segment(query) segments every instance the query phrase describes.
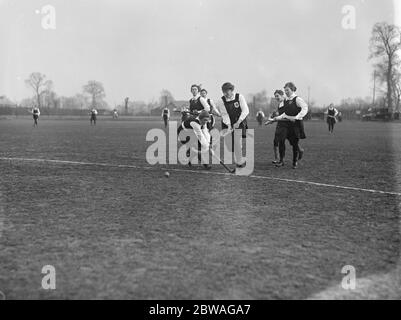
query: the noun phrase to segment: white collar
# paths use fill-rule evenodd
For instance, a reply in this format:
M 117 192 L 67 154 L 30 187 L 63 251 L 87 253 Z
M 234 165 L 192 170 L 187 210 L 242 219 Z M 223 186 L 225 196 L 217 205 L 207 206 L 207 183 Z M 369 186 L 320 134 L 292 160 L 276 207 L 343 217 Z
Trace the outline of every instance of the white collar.
M 223 95 L 225 97 L 226 101 L 231 101 L 235 100 L 236 96 L 237 93 L 235 92 L 233 92 L 233 94 L 231 98 L 227 98 Z
M 286 97 L 286 100 L 292 100 L 293 99 L 297 96 L 295 92 L 289 97 Z

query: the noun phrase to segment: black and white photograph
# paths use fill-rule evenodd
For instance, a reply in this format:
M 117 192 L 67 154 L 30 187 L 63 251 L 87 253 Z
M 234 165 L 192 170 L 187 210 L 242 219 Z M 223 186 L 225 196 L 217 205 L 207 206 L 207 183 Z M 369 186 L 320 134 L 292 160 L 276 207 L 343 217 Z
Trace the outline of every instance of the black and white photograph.
M 0 0 L 0 306 L 10 300 L 115 300 L 148 301 L 139 314 L 169 318 L 250 317 L 258 300 L 401 300 L 400 220 L 401 200 L 401 0 Z M 188 309 L 178 301 L 192 302 Z

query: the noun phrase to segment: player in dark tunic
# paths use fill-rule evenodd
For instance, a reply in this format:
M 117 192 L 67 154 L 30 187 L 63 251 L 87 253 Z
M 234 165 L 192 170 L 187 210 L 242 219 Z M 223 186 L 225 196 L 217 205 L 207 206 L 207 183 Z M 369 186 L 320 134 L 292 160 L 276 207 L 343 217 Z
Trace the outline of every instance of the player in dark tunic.
M 215 116 L 221 116 L 217 108 L 212 99 L 206 97 L 208 93 L 207 90 L 203 88 L 200 93 L 202 98 L 206 99 L 208 106 L 209 104 L 210 109 L 209 114 L 210 112 L 210 120 L 207 125 L 210 132 L 215 126 L 216 122 Z
M 164 122 L 165 128 L 167 128 L 170 115 L 170 112 L 168 108 L 167 107 L 163 109 L 162 113 L 162 117 Z
M 192 116 L 184 121 L 178 128 L 177 135 L 180 140 L 181 144 L 188 144 L 190 141 L 190 137 L 183 132 L 188 131 L 193 131 L 198 140 L 198 161 L 202 162 L 202 153 L 209 151 L 210 145 L 210 136 L 207 128 L 207 124 L 210 120 L 210 115 L 206 110 L 202 110 L 197 117 Z M 208 170 L 212 167 L 207 163 L 202 163 L 203 167 Z M 190 156 L 190 150 L 191 146 L 188 147 L 186 154 L 189 159 Z M 187 165 L 192 166 L 191 161 L 189 161 Z M 200 144 L 200 150 L 199 148 Z
M 96 127 L 97 115 L 98 113 L 96 109 L 94 107 L 90 112 L 90 123 L 92 126 L 92 122 Z
M 191 92 L 193 96 L 189 101 L 189 109 L 190 113 L 196 116 L 197 115 L 203 110 L 210 112 L 210 107 L 207 102 L 205 98 L 202 97 L 200 93 L 200 86 L 196 85 L 192 85 L 191 88 Z
M 242 138 L 246 138 L 247 129 L 248 129 L 247 121 L 247 117 L 249 114 L 249 109 L 246 101 L 243 95 L 234 92 L 234 85 L 228 82 L 222 85 L 222 89 L 223 95 L 221 99 L 223 105 L 219 109 L 221 113 L 222 117 L 222 128 L 223 130 L 241 130 Z M 234 131 L 232 133 L 232 143 L 231 148 L 234 153 L 234 157 L 236 164 L 237 168 L 242 168 L 246 166 L 246 159 L 243 158 L 242 153 L 242 139 L 234 139 Z
M 193 96 L 189 101 L 189 116 L 195 116 L 199 115 L 202 110 L 207 110 L 205 111 L 210 112 L 210 107 L 207 102 L 206 99 L 202 97 L 200 93 L 201 89 L 199 85 L 195 84 L 191 86 L 191 92 Z M 201 148 L 201 146 L 199 142 L 198 144 L 198 154 L 200 154 Z
M 40 115 L 40 111 L 38 107 L 34 107 L 32 110 L 33 119 L 34 121 L 34 125 L 32 126 L 37 127 L 38 125 L 38 120 Z
M 338 114 L 338 112 L 336 108 L 334 108 L 333 104 L 330 104 L 327 111 L 327 120 L 328 128 L 329 132 L 333 133 L 334 129 L 334 126 L 336 122 L 337 122 L 336 117 Z
M 285 119 L 290 120 L 285 129 L 282 130 L 286 132 L 286 137 L 289 141 L 292 147 L 293 151 L 293 168 L 296 169 L 298 165 L 297 161 L 302 159 L 304 151 L 299 145 L 299 139 L 305 139 L 306 137 L 304 129 L 303 118 L 308 112 L 308 106 L 303 99 L 302 99 L 295 94 L 297 89 L 293 83 L 291 81 L 285 85 L 284 89 L 287 97 L 284 102 L 284 110 L 283 114 L 278 116 L 273 119 L 279 121 Z M 284 162 L 280 158 L 280 162 L 275 165 L 277 166 L 283 166 Z
M 277 122 L 273 143 L 274 147 L 274 152 L 275 160 L 271 162 L 274 164 L 283 163 L 285 155 L 286 148 L 285 143 L 287 136 L 287 128 L 289 125 L 289 120 L 285 119 Z M 276 90 L 274 93 L 275 98 L 279 103 L 277 111 L 269 118 L 272 118 L 284 114 L 284 92 L 281 90 Z M 273 123 L 270 120 L 265 123 L 267 125 Z

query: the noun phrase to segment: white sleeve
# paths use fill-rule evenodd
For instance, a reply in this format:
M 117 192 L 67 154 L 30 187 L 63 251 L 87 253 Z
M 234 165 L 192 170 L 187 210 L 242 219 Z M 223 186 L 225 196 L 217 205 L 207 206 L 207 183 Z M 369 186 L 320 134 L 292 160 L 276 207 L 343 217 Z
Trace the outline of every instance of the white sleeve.
M 213 113 L 217 115 L 217 116 L 221 116 L 221 115 L 217 107 L 216 106 L 216 105 L 212 99 L 210 99 L 210 103 L 212 107 L 211 110 L 212 108 L 211 113 L 215 112 Z
M 201 127 L 198 123 L 193 121 L 190 124 L 193 129 L 196 136 L 198 140 L 201 144 L 203 148 L 208 148 L 209 146 L 209 140 L 205 137 L 204 132 L 203 132 Z
M 38 108 L 38 116 L 40 116 L 40 110 Z
M 206 99 L 202 97 L 200 97 L 200 101 L 202 105 L 206 111 L 210 112 L 210 108 L 209 104 L 208 104 Z
M 242 122 L 247 117 L 249 113 L 249 109 L 246 101 L 243 95 L 240 94 L 239 97 L 239 99 L 241 110 L 242 111 L 240 116 L 238 122 Z
M 335 115 L 336 117 L 339 113 L 337 109 L 333 109 L 335 110 Z
M 301 108 L 301 111 L 294 117 L 298 120 L 302 120 L 305 117 L 308 112 L 308 106 L 304 100 L 302 98 L 298 97 L 297 96 L 296 101 L 297 106 Z
M 220 100 L 218 104 L 218 109 L 221 115 L 223 123 L 229 127 L 231 127 L 231 122 L 228 114 L 224 104 L 222 100 Z

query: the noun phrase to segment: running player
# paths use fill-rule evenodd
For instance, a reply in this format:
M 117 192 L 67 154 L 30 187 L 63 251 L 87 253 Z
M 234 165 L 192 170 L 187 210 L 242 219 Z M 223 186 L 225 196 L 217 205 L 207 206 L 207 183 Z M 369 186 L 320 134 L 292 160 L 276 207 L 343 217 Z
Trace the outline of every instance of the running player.
M 210 132 L 215 126 L 215 122 L 216 122 L 214 115 L 215 116 L 221 117 L 220 113 L 217 108 L 217 107 L 212 99 L 206 97 L 208 93 L 206 89 L 202 89 L 200 93 L 200 94 L 202 98 L 206 99 L 207 102 L 210 108 L 210 112 L 209 110 L 210 116 L 210 120 L 207 125 Z
M 32 113 L 34 122 L 33 126 L 36 127 L 38 126 L 38 120 L 40 115 L 40 111 L 38 107 L 36 106 L 34 106 L 32 110 Z
M 290 120 L 290 124 L 288 128 L 286 136 L 292 146 L 293 152 L 293 169 L 296 169 L 298 165 L 297 161 L 302 159 L 304 151 L 299 145 L 299 139 L 305 139 L 306 137 L 304 129 L 303 119 L 308 112 L 308 106 L 303 99 L 302 99 L 295 94 L 297 88 L 292 82 L 288 82 L 284 87 L 286 98 L 284 101 L 284 113 L 273 119 L 278 120 L 286 119 Z M 281 161 L 275 166 L 283 166 L 285 162 Z
M 189 117 L 194 116 L 196 117 L 203 110 L 205 110 L 210 113 L 210 107 L 205 98 L 204 98 L 200 95 L 201 87 L 195 84 L 191 86 L 191 92 L 193 96 L 189 101 Z M 202 144 L 198 143 L 198 153 L 200 156 L 201 150 L 201 145 Z M 200 161 L 200 157 L 199 155 L 199 159 Z
M 92 108 L 92 110 L 90 112 L 90 123 L 92 126 L 92 122 L 96 127 L 96 123 L 98 111 L 94 108 Z
M 328 129 L 330 133 L 333 133 L 334 129 L 334 126 L 337 121 L 336 118 L 337 117 L 339 113 L 337 109 L 335 108 L 333 104 L 330 104 L 327 111 L 327 119 Z
M 222 89 L 223 95 L 221 99 L 222 103 L 220 103 L 219 108 L 220 112 L 222 116 L 222 130 L 233 130 L 232 135 L 232 147 L 234 154 L 234 159 L 237 167 L 242 168 L 246 166 L 246 159 L 243 158 L 242 153 L 242 139 L 234 139 L 234 130 L 238 129 L 242 129 L 242 138 L 246 138 L 246 131 L 248 128 L 247 121 L 247 117 L 249 113 L 249 109 L 245 99 L 243 95 L 234 92 L 235 86 L 229 82 L 222 84 Z
M 169 119 L 170 117 L 170 110 L 166 107 L 165 107 L 162 112 L 162 118 L 164 122 L 165 128 L 167 128 Z
M 262 125 L 263 121 L 263 120 L 265 117 L 265 116 L 262 110 L 259 110 L 256 115 L 256 119 L 260 127 Z
M 192 145 L 197 145 L 197 144 L 201 146 L 200 151 L 198 147 L 198 158 L 202 164 L 205 169 L 209 170 L 212 168 L 208 163 L 208 159 L 204 156 L 209 153 L 210 147 L 210 136 L 209 132 L 207 128 L 207 124 L 210 120 L 210 115 L 208 111 L 202 110 L 197 117 L 191 117 L 184 121 L 179 127 L 177 131 L 177 135 L 183 145 L 184 143 L 188 148 L 186 153 L 189 158 L 191 147 L 195 147 L 188 143 L 190 140 L 190 136 L 188 136 L 188 131 L 193 132 L 197 139 L 198 143 Z M 191 161 L 189 161 L 187 165 L 192 166 Z

